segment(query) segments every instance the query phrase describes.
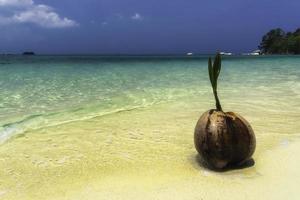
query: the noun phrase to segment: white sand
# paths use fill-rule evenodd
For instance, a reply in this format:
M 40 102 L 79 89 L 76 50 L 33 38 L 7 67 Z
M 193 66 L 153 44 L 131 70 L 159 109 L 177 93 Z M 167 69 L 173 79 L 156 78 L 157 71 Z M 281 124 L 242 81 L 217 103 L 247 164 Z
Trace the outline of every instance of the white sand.
M 154 106 L 153 108 L 130 111 L 84 121 L 75 122 L 45 129 L 33 130 L 22 136 L 11 140 L 0 147 L 0 199 L 25 200 L 29 199 L 44 200 L 78 200 L 151 199 L 163 200 L 170 199 L 207 199 L 211 200 L 220 199 L 299 199 L 300 171 L 300 142 L 296 135 L 286 134 L 275 134 L 283 130 L 261 125 L 262 122 L 253 117 L 255 113 L 245 117 L 249 117 L 257 136 L 257 150 L 254 156 L 255 165 L 247 168 L 222 172 L 214 172 L 204 168 L 197 162 L 197 155 L 193 143 L 193 130 L 200 113 L 196 106 L 180 104 Z M 265 130 L 270 130 L 270 134 L 265 134 Z M 296 126 L 288 128 L 294 131 Z M 274 118 L 271 123 L 275 124 Z

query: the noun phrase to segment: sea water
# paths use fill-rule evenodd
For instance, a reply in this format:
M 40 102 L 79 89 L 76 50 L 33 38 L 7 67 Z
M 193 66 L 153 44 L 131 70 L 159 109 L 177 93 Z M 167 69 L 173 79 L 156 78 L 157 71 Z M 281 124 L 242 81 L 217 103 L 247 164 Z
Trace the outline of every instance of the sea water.
M 203 101 L 210 102 L 213 108 L 213 100 L 207 72 L 207 57 L 203 56 L 199 57 L 141 57 L 68 56 L 0 56 L 0 142 L 3 142 L 15 134 L 22 133 L 28 129 L 32 129 L 59 124 L 71 121 L 81 120 L 119 111 L 142 107 L 150 107 L 154 104 L 171 101 L 179 101 L 188 102 L 192 98 L 198 98 L 200 107 Z M 234 108 L 235 103 L 244 109 L 254 109 L 258 112 L 270 112 L 280 114 L 285 118 L 299 111 L 300 93 L 300 57 L 292 56 L 266 56 L 262 57 L 228 57 L 224 58 L 222 71 L 219 82 L 219 90 L 221 101 L 224 107 Z

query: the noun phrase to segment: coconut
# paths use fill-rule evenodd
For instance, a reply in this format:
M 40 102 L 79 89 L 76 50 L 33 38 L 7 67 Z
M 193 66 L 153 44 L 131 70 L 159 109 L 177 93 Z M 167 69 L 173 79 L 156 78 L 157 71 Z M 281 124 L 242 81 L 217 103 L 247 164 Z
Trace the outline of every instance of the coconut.
M 221 68 L 221 57 L 218 53 L 214 62 L 213 65 L 210 58 L 208 65 L 210 79 L 212 86 L 214 95 L 216 102 L 216 109 L 212 109 L 204 113 L 200 118 L 195 128 L 194 137 L 194 141 L 196 149 L 204 161 L 213 168 L 220 169 L 224 168 L 229 165 L 240 165 L 251 158 L 255 150 L 256 144 L 255 136 L 253 130 L 248 122 L 241 116 L 232 112 L 223 112 L 217 93 L 217 81 Z

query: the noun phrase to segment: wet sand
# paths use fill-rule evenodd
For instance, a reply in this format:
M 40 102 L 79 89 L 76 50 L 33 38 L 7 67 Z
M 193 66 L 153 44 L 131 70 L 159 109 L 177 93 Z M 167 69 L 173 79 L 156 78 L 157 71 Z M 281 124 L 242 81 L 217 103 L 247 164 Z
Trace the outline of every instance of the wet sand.
M 233 169 L 222 172 L 215 172 L 208 169 L 200 163 L 193 142 L 193 133 L 194 127 L 199 117 L 204 110 L 199 109 L 198 102 L 192 100 L 190 104 L 176 102 L 172 103 L 156 105 L 149 108 L 143 108 L 65 124 L 36 130 L 30 130 L 23 134 L 12 138 L 0 147 L 0 199 L 25 200 L 30 199 L 61 200 L 128 199 L 237 199 L 297 199 L 300 194 L 298 187 L 300 183 L 300 142 L 297 132 L 298 124 L 291 122 L 284 128 L 279 115 L 266 119 L 263 113 L 257 113 L 254 109 L 244 110 L 235 106 L 252 125 L 257 137 L 257 148 L 253 158 L 256 163 L 237 169 Z

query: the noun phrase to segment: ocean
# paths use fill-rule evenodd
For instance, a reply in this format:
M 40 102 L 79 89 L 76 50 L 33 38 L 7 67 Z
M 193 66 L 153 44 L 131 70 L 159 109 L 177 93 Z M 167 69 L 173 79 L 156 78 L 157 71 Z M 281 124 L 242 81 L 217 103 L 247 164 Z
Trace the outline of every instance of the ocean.
M 146 169 L 149 175 L 145 179 L 149 187 L 153 181 L 149 178 L 157 175 L 160 184 L 182 177 L 193 177 L 199 168 L 194 158 L 196 154 L 193 144 L 193 129 L 200 115 L 206 111 L 215 107 L 214 99 L 208 75 L 207 62 L 209 56 L 54 56 L 0 56 L 0 169 L 0 194 L 7 195 L 7 198 L 22 199 L 53 197 L 58 198 L 59 191 L 82 187 L 88 183 L 104 180 L 101 184 L 105 185 L 107 178 L 122 176 L 124 180 L 131 174 L 130 180 L 141 180 L 137 175 Z M 223 56 L 222 68 L 218 84 L 219 97 L 224 111 L 231 111 L 239 113 L 249 121 L 257 136 L 257 150 L 254 159 L 271 149 L 288 145 L 298 138 L 300 134 L 300 56 Z M 258 177 L 260 173 L 252 169 L 237 177 Z M 165 173 L 171 170 L 174 176 L 163 177 Z M 41 191 L 31 186 L 44 185 Z M 69 192 L 66 199 L 74 194 Z M 21 191 L 18 195 L 15 191 Z
M 14 135 L 26 132 L 27 130 L 56 125 L 72 121 L 82 120 L 120 111 L 144 107 L 151 107 L 151 105 L 172 101 L 180 101 L 188 104 L 190 100 L 198 99 L 201 112 L 214 107 L 207 71 L 207 56 L 193 57 L 144 57 L 140 56 L 136 57 L 72 56 L 1 56 L 0 61 L 0 142 L 2 143 Z M 225 108 L 232 109 L 239 108 L 241 112 L 254 109 L 258 112 L 274 112 L 290 114 L 299 112 L 300 92 L 300 57 L 292 56 L 267 56 L 263 57 L 225 57 L 219 83 L 219 91 L 221 100 Z M 208 106 L 201 108 L 203 104 Z M 289 120 L 294 121 L 295 117 Z

